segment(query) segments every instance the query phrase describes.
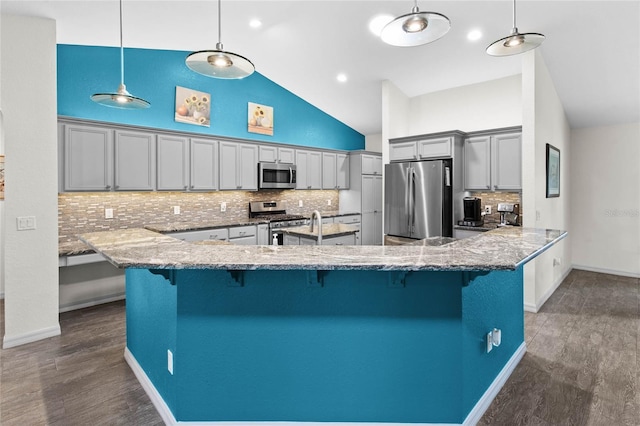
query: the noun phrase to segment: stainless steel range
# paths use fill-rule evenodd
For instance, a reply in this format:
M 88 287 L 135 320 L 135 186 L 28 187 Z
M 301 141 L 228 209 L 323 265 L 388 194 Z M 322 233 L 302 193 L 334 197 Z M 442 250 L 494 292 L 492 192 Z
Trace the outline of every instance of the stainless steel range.
M 275 245 L 283 245 L 283 229 L 293 227 L 305 225 L 309 223 L 307 218 L 300 215 L 286 214 L 286 201 L 255 201 L 249 203 L 249 217 L 263 219 L 269 221 L 269 226 L 270 244 Z

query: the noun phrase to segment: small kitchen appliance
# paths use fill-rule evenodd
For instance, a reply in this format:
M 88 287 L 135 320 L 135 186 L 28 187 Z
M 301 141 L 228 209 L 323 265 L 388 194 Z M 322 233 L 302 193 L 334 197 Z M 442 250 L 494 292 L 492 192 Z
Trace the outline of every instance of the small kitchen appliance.
M 499 226 L 505 226 L 510 225 L 515 226 L 519 226 L 519 203 L 499 203 L 497 210 L 500 215 L 500 222 Z
M 463 226 L 468 226 L 475 227 L 484 225 L 484 220 L 482 215 L 481 204 L 481 199 L 477 197 L 463 197 L 463 206 L 464 218 L 462 221 L 458 221 L 458 225 Z
M 258 189 L 296 189 L 296 165 L 292 164 L 288 164 L 268 163 L 262 162 L 258 164 Z
M 300 226 L 308 224 L 308 219 L 301 215 L 289 214 L 286 213 L 286 201 L 253 201 L 249 203 L 249 217 L 263 219 L 269 222 L 269 229 L 270 241 L 272 245 L 283 245 L 283 228 Z

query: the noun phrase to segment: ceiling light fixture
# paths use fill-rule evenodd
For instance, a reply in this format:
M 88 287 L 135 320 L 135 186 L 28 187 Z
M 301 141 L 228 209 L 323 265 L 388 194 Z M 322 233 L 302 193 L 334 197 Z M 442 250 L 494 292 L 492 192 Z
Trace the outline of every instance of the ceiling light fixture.
M 193 71 L 206 76 L 221 79 L 239 79 L 244 78 L 252 74 L 255 70 L 253 63 L 248 59 L 240 55 L 228 51 L 224 51 L 221 39 L 221 9 L 220 0 L 218 0 L 218 40 L 215 50 L 207 50 L 194 52 L 187 56 L 185 63 Z
M 494 42 L 486 48 L 486 53 L 492 56 L 508 56 L 522 53 L 536 48 L 544 42 L 545 36 L 539 33 L 519 33 L 516 24 L 516 1 L 513 0 L 513 27 L 510 35 Z
M 395 46 L 406 47 L 422 45 L 435 41 L 445 35 L 450 30 L 450 20 L 444 15 L 434 12 L 420 12 L 415 0 L 411 13 L 400 16 L 391 21 L 382 29 L 381 38 L 385 43 Z
M 131 95 L 126 89 L 124 82 L 124 55 L 122 29 L 122 0 L 120 0 L 120 71 L 121 75 L 120 84 L 116 92 L 108 93 L 96 93 L 91 96 L 91 100 L 101 105 L 110 107 L 126 109 L 142 109 L 150 107 L 150 103 L 144 99 Z

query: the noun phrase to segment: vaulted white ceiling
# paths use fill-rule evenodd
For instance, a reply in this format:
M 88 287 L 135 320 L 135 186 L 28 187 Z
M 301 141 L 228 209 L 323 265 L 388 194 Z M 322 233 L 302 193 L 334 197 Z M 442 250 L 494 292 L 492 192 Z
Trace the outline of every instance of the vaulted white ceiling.
M 381 81 L 390 80 L 409 97 L 521 73 L 520 56 L 497 58 L 486 55 L 483 50 L 491 42 L 509 34 L 512 26 L 512 4 L 510 0 L 486 1 L 417 1 L 421 11 L 437 11 L 448 16 L 452 24 L 451 31 L 439 41 L 418 47 L 402 48 L 385 45 L 367 28 L 370 20 L 380 14 L 401 15 L 411 11 L 413 0 L 368 1 L 364 0 L 279 0 L 222 0 L 222 39 L 225 49 L 251 58 L 258 72 L 365 135 L 381 133 Z M 548 38 L 540 48 L 572 127 L 588 127 L 640 121 L 640 1 L 557 1 L 523 0 L 517 2 L 517 26 L 521 32 L 541 32 Z M 123 0 L 124 47 L 193 51 L 214 48 L 218 37 L 216 0 Z M 57 42 L 64 44 L 119 46 L 118 0 L 48 1 L 2 0 L 1 12 L 51 18 L 57 21 Z M 467 34 L 472 28 L 482 31 L 483 37 L 475 42 L 467 41 Z M 248 23 L 255 18 L 263 22 L 260 28 L 251 28 Z M 346 73 L 348 80 L 342 84 L 335 79 L 338 73 Z

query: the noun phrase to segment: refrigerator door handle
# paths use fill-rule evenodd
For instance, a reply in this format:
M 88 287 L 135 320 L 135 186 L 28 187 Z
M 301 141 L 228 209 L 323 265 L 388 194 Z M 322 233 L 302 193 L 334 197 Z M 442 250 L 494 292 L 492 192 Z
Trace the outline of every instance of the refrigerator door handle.
M 411 179 L 411 167 L 407 167 L 406 172 L 406 178 L 405 199 L 405 203 L 404 212 L 407 219 L 407 232 L 410 233 L 411 220 L 410 209 L 410 201 Z
M 410 168 L 409 185 L 410 185 L 409 190 L 409 234 L 413 236 L 415 225 L 415 189 L 416 185 L 415 180 L 416 175 L 414 166 Z

